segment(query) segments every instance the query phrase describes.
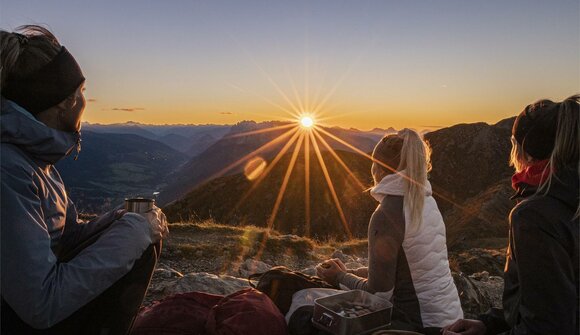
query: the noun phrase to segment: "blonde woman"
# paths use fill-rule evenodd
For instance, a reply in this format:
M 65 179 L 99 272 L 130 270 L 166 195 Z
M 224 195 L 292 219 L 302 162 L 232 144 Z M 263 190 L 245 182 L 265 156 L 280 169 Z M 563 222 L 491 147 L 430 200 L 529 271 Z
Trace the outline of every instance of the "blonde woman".
M 570 335 L 579 333 L 579 216 L 580 210 L 579 201 L 580 105 L 580 95 L 574 95 L 558 103 L 547 100 L 541 100 L 526 107 L 517 117 L 512 130 L 512 141 L 511 164 L 516 169 L 512 181 L 518 203 L 510 213 L 510 235 L 504 277 L 503 309 L 493 309 L 476 320 L 461 320 L 446 328 L 446 334 L 466 334 L 475 335 L 507 333 L 512 334 L 549 334 Z
M 40 26 L 24 26 L 16 32 L 0 31 L 1 55 L 1 108 L 0 121 L 1 143 L 1 253 L 1 334 L 125 334 L 129 332 L 134 318 L 144 297 L 160 250 L 158 243 L 167 232 L 164 214 L 157 208 L 145 216 L 119 210 L 110 212 L 88 223 L 79 222 L 77 212 L 54 165 L 59 160 L 79 148 L 81 119 L 85 105 L 83 90 L 85 79 L 76 60 L 51 32 Z
M 380 204 L 372 215 L 368 228 L 369 250 L 369 267 L 347 272 L 342 263 L 335 259 L 326 261 L 317 267 L 317 272 L 320 277 L 331 283 L 344 285 L 350 289 L 360 289 L 374 293 L 392 301 L 396 312 L 394 317 L 411 326 L 409 330 L 417 330 L 430 327 L 440 327 L 463 317 L 460 301 L 449 267 L 444 223 L 432 194 L 431 186 L 427 178 L 427 173 L 430 168 L 430 149 L 417 132 L 406 128 L 395 135 L 387 135 L 374 147 L 373 158 L 381 163 L 373 163 L 371 171 L 375 184 L 370 193 Z

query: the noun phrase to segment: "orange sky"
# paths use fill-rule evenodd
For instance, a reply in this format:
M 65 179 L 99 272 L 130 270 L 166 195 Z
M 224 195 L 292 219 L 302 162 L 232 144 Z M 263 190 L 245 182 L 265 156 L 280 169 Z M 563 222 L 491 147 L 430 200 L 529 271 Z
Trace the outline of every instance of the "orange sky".
M 2 28 L 10 30 L 21 24 L 45 23 L 77 58 L 85 74 L 88 104 L 84 120 L 93 123 L 112 123 L 134 121 L 145 123 L 231 124 L 244 120 L 276 120 L 288 117 L 287 110 L 311 112 L 320 103 L 327 124 L 363 129 L 395 127 L 425 128 L 480 121 L 493 123 L 516 114 L 526 105 L 540 98 L 561 99 L 580 91 L 580 2 L 572 0 L 540 1 L 515 0 L 507 2 L 496 0 L 478 2 L 454 0 L 432 2 L 366 1 L 316 1 L 270 2 L 257 0 L 196 2 L 186 1 L 126 3 L 112 0 L 84 3 L 66 0 L 57 9 L 45 0 L 4 2 L 0 14 Z

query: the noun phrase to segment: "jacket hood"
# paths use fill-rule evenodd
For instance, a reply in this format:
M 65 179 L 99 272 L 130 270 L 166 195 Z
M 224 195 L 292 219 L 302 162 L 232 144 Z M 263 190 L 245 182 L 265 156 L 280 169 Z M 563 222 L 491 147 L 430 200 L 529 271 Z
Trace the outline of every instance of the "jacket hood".
M 524 183 L 519 183 L 515 194 L 510 199 L 522 200 L 528 198 L 536 196 L 547 196 L 559 200 L 574 211 L 578 208 L 580 200 L 579 189 L 580 184 L 578 168 L 576 167 L 569 167 L 556 173 L 552 180 L 547 194 L 543 188 L 538 191 L 538 186 L 535 186 Z
M 30 113 L 12 101 L 2 98 L 1 102 L 0 125 L 1 142 L 15 145 L 35 159 L 50 164 L 54 164 L 72 151 L 76 144 L 80 142 L 80 132 L 70 133 L 51 128 L 39 121 Z
M 578 208 L 579 202 L 579 190 L 580 186 L 579 173 L 577 168 L 568 168 L 556 173 L 555 178 L 552 178 L 552 182 L 548 191 L 547 196 L 557 199 L 564 203 L 574 211 Z M 540 189 L 540 194 L 543 194 Z
M 397 173 L 388 175 L 383 178 L 378 184 L 371 188 L 370 193 L 377 201 L 381 202 L 387 194 L 388 195 L 404 196 L 407 188 L 407 182 L 405 177 L 406 175 L 405 169 Z M 425 186 L 425 196 L 432 196 L 432 190 L 430 182 L 427 179 Z

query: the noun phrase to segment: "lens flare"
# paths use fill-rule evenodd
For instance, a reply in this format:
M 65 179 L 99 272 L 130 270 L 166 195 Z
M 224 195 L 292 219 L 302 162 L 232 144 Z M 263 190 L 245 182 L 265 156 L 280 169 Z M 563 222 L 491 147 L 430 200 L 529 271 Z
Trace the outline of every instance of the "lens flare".
M 263 158 L 259 157 L 255 157 L 247 163 L 244 169 L 244 173 L 247 179 L 250 180 L 254 180 L 258 178 L 262 173 L 265 169 L 267 165 L 266 161 Z
M 303 116 L 305 117 L 301 117 L 300 122 L 300 123 L 303 127 L 308 128 L 312 127 L 314 125 L 314 121 L 311 117 L 307 116 Z

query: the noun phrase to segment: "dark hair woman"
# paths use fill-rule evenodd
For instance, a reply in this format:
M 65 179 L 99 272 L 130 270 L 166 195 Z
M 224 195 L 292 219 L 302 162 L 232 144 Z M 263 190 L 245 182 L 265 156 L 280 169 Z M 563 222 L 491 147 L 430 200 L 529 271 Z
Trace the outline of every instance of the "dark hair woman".
M 80 147 L 80 125 L 85 103 L 83 88 L 85 79 L 79 66 L 74 58 L 47 29 L 37 26 L 22 26 L 15 32 L 0 31 L 1 57 L 1 109 L 0 120 L 1 142 L 1 318 L 2 334 L 124 334 L 128 332 L 144 296 L 158 255 L 158 243 L 167 231 L 165 217 L 158 207 L 144 216 L 122 210 L 112 211 L 88 223 L 79 222 L 74 204 L 68 196 L 61 178 L 54 166 L 56 162 Z
M 541 100 L 526 107 L 517 117 L 512 130 L 512 149 L 510 162 L 516 171 L 511 182 L 516 191 L 515 197 L 520 200 L 510 215 L 510 236 L 504 278 L 503 310 L 493 309 L 478 320 L 461 320 L 447 327 L 447 334 L 497 334 L 507 331 L 511 334 L 556 334 L 563 335 L 579 333 L 578 315 L 579 311 L 579 167 L 580 139 L 578 134 L 580 127 L 580 95 L 574 95 L 558 103 L 547 100 Z

